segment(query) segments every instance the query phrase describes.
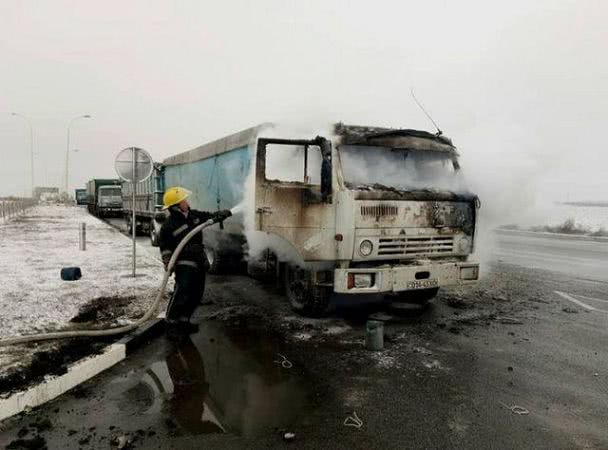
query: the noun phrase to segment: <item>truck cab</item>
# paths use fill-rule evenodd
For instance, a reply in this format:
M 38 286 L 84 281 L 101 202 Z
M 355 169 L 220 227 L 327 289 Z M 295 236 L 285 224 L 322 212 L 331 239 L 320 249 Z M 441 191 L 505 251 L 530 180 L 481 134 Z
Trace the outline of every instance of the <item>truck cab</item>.
M 98 215 L 101 217 L 116 216 L 120 216 L 122 212 L 122 193 L 120 185 L 103 185 L 98 188 L 97 203 L 96 208 L 97 206 Z
M 255 229 L 280 239 L 281 243 L 270 248 L 288 248 L 289 252 L 274 252 L 279 262 L 288 297 L 294 309 L 306 315 L 322 315 L 328 311 L 332 294 L 356 295 L 369 294 L 390 294 L 400 300 L 429 301 L 441 287 L 475 283 L 479 276 L 479 264 L 472 259 L 476 234 L 479 198 L 467 189 L 461 174 L 457 149 L 447 137 L 417 130 L 337 125 L 332 136 L 312 139 L 281 139 L 260 137 L 257 141 L 255 185 Z
M 77 205 L 86 205 L 87 203 L 87 194 L 86 189 L 75 189 L 75 200 Z

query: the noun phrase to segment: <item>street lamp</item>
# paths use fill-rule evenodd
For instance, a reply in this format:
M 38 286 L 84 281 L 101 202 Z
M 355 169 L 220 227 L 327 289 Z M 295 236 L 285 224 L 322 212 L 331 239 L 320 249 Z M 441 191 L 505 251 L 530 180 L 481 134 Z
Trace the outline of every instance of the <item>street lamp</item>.
M 12 116 L 21 118 L 26 121 L 29 127 L 30 135 L 30 177 L 31 191 L 30 196 L 34 197 L 33 196 L 34 188 L 34 149 L 33 132 L 33 128 L 31 120 L 27 117 L 23 115 L 18 113 L 12 112 L 11 115 Z
M 68 125 L 67 132 L 67 146 L 66 150 L 65 171 L 65 193 L 68 194 L 69 166 L 70 139 L 70 129 L 72 125 L 76 120 L 81 119 L 89 119 L 93 117 L 88 114 L 85 115 L 77 116 L 70 121 Z

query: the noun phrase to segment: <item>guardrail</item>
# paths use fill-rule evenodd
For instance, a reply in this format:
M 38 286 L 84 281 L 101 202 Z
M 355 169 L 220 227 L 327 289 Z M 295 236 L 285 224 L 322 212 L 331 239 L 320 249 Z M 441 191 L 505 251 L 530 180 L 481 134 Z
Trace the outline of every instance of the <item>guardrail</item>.
M 32 199 L 17 199 L 15 200 L 0 200 L 0 216 L 4 222 L 5 222 L 15 217 L 25 213 L 27 209 L 35 205 L 37 203 Z

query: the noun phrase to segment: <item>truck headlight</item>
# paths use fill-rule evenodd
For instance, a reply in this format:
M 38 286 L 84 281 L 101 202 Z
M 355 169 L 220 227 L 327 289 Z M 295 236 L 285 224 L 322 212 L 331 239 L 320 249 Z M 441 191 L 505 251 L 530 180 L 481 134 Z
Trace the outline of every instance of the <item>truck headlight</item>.
M 458 241 L 457 246 L 459 252 L 462 253 L 469 253 L 471 250 L 471 241 L 468 237 L 464 236 Z
M 362 256 L 366 257 L 371 255 L 373 250 L 373 243 L 369 240 L 363 240 L 360 244 L 359 251 Z
M 368 273 L 349 273 L 347 280 L 347 288 L 349 289 L 358 288 L 356 289 L 368 288 L 372 287 L 375 283 L 375 275 Z

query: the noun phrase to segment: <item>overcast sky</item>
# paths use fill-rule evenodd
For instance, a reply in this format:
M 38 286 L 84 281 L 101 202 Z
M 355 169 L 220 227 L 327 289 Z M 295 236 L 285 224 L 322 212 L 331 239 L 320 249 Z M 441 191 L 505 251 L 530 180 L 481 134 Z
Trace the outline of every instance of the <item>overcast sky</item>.
M 72 149 L 70 187 L 82 186 L 88 178 L 114 176 L 113 159 L 118 150 L 133 144 L 144 148 L 157 160 L 261 122 L 321 123 L 335 121 L 427 129 L 433 128 L 409 97 L 411 86 L 447 135 L 451 136 L 462 154 L 465 172 L 486 203 L 499 198 L 507 208 L 514 202 L 533 202 L 538 198 L 554 200 L 608 199 L 608 152 L 603 129 L 608 116 L 608 2 L 598 0 L 411 2 L 309 0 L 305 1 L 101 1 L 95 2 L 2 0 L 0 19 L 0 195 L 21 194 L 29 185 L 29 145 L 26 122 L 9 114 L 16 111 L 32 119 L 35 138 L 35 185 L 60 185 L 63 175 L 68 121 L 81 114 L 91 114 L 93 118 L 72 124 Z

